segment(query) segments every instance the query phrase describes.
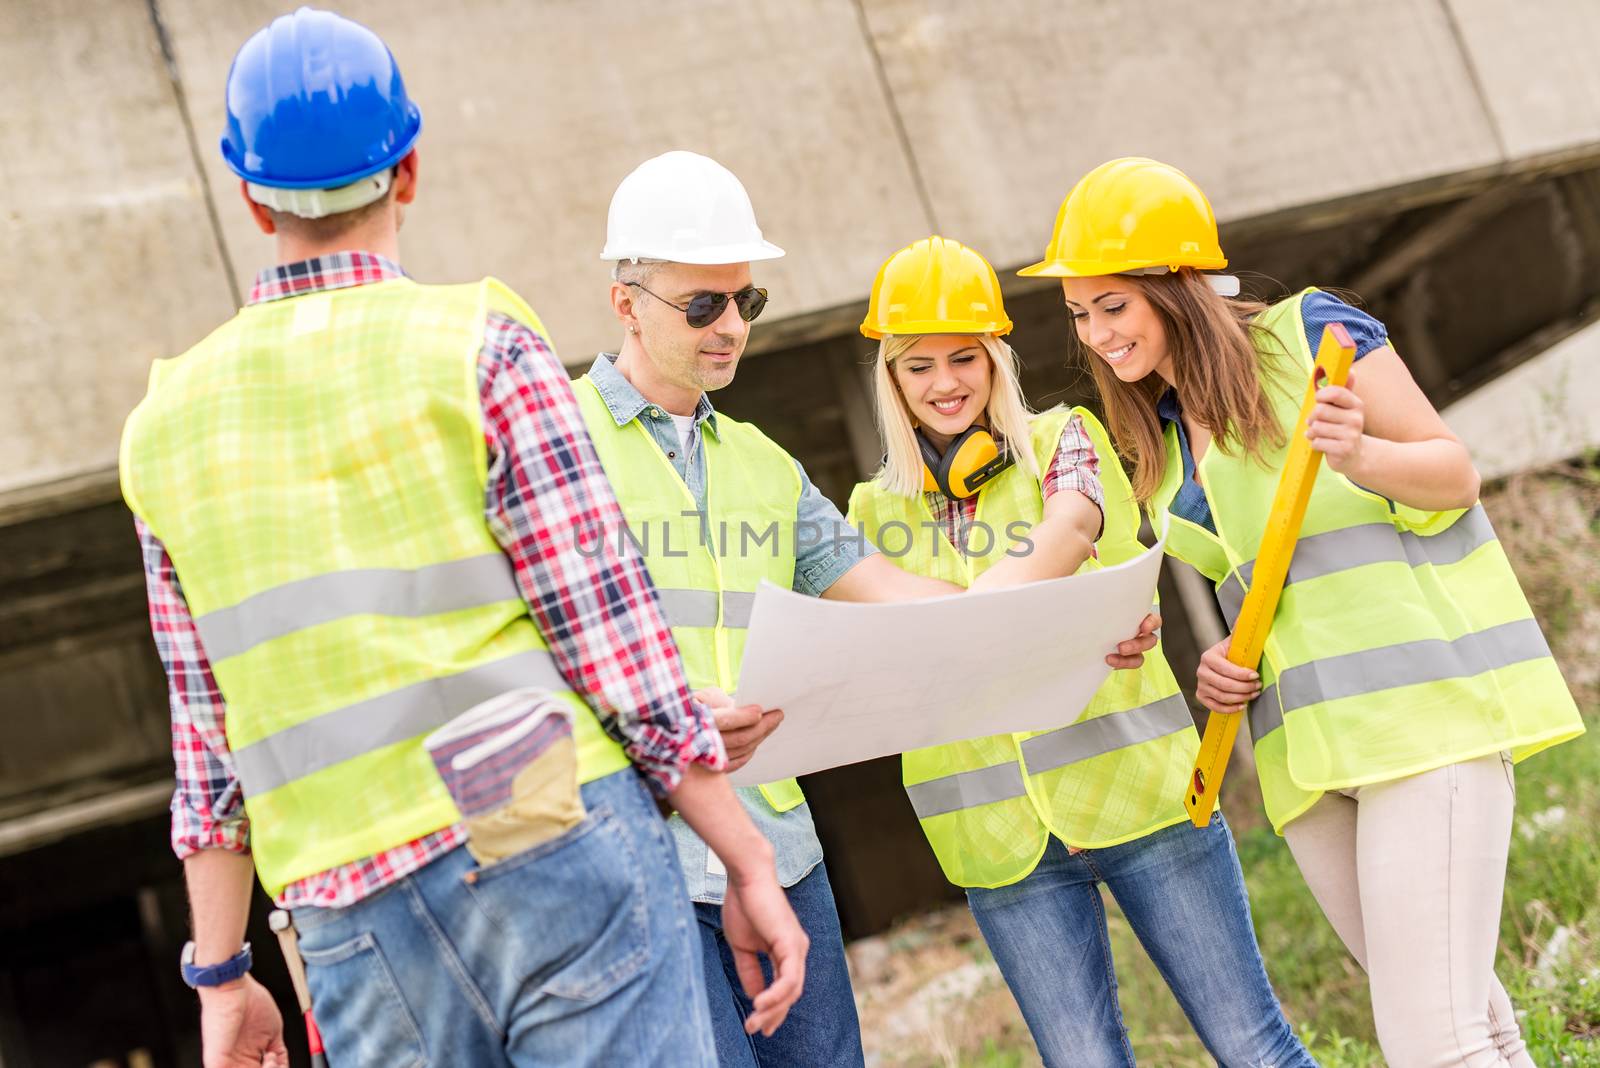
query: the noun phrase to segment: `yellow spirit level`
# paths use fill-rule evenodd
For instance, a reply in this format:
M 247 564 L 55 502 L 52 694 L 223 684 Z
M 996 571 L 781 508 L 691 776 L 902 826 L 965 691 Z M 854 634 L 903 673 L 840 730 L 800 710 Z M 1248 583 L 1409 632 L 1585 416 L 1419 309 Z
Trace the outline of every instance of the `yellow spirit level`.
M 1252 578 L 1233 629 L 1227 657 L 1230 662 L 1253 670 L 1257 668 L 1284 583 L 1322 457 L 1308 442 L 1305 431 L 1320 386 L 1346 384 L 1356 349 L 1343 325 L 1334 322 L 1325 328 L 1266 525 L 1256 556 Z M 1210 711 L 1193 771 L 1185 796 L 1185 806 L 1193 823 L 1201 828 L 1209 825 L 1243 714 Z

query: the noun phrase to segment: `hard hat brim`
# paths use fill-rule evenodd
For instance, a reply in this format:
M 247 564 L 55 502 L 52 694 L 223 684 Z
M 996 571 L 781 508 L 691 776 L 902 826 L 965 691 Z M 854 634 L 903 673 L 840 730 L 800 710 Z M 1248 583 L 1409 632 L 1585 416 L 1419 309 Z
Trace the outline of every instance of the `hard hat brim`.
M 238 176 L 257 185 L 274 188 L 293 189 L 333 189 L 349 185 L 378 172 L 395 166 L 410 153 L 420 135 L 422 124 L 420 112 L 413 106 L 411 124 L 406 134 L 389 153 L 380 159 L 344 174 L 308 179 L 289 180 L 250 170 L 242 161 L 237 159 L 226 135 L 222 139 L 222 156 L 229 169 Z
M 636 260 L 699 265 L 722 265 L 778 259 L 786 255 L 785 250 L 768 241 L 752 242 L 699 248 L 692 251 L 633 248 L 625 249 L 608 246 L 602 250 L 599 258 L 606 261 Z
M 975 336 L 992 334 L 1001 337 L 1012 330 L 1014 324 L 1008 319 L 995 321 L 917 321 L 897 323 L 893 330 L 884 330 L 874 324 L 864 321 L 859 328 L 862 335 L 875 340 L 897 336 L 950 335 Z
M 1212 257 L 1177 263 L 1148 260 L 1135 260 L 1114 262 L 1098 261 L 1074 261 L 1044 260 L 1018 270 L 1017 275 L 1027 277 L 1098 277 L 1127 273 L 1153 267 L 1175 269 L 1186 266 L 1200 271 L 1219 270 L 1227 266 L 1228 260 L 1224 257 Z

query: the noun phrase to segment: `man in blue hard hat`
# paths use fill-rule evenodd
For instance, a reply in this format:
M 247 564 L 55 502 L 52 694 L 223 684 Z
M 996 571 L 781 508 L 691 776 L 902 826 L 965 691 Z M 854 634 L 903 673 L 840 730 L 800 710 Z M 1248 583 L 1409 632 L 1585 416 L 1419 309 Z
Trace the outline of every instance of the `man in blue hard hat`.
M 694 699 L 644 564 L 576 543 L 581 529 L 616 528 L 622 519 L 563 370 L 534 311 L 493 278 L 462 286 L 416 285 L 396 265 L 402 209 L 417 195 L 420 119 L 387 46 L 366 27 L 305 7 L 251 36 L 230 69 L 223 153 L 262 232 L 276 237 L 277 265 L 260 273 L 246 309 L 186 353 L 153 368 L 150 390 L 125 427 L 120 474 L 143 547 L 154 637 L 169 678 L 177 778 L 171 835 L 189 886 L 194 930 L 181 969 L 200 997 L 205 1065 L 286 1064 L 279 1011 L 252 977 L 244 933 L 253 873 L 295 920 L 320 1033 L 335 1065 L 715 1064 L 694 915 L 655 794 L 676 808 L 729 869 L 723 926 L 756 1007 L 747 1027 L 771 1034 L 800 993 L 808 943 L 775 877 L 773 853 L 720 774 L 727 756 L 708 710 Z M 493 853 L 465 824 L 422 739 L 488 708 L 496 725 L 541 723 L 538 754 L 500 771 L 514 852 Z M 526 753 L 522 737 L 507 729 L 478 751 Z M 768 984 L 755 954 L 771 959 Z

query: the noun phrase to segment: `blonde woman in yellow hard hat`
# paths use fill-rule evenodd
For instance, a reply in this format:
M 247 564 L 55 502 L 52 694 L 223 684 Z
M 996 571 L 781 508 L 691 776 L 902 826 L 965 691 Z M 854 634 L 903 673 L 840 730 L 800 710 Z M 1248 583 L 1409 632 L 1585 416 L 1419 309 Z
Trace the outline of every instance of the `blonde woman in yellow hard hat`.
M 1313 1063 L 1282 1016 L 1254 939 L 1244 885 L 1229 833 L 1220 817 L 1204 830 L 1190 825 L 1179 797 L 1199 744 L 1189 711 L 1158 645 L 1142 659 L 1108 657 L 1116 671 L 1084 710 L 1064 708 L 1061 727 L 1029 735 L 1002 735 L 911 752 L 903 756 L 903 782 L 947 878 L 966 889 L 969 903 L 1048 1066 L 1132 1065 L 1098 886 L 1108 886 L 1212 1055 L 1223 1065 L 1308 1065 Z M 852 493 L 850 517 L 900 568 L 967 587 L 989 588 L 1063 576 L 1136 557 L 1140 519 L 1130 486 L 1099 422 L 1084 408 L 1030 413 L 1018 386 L 1015 355 L 1002 338 L 1010 330 L 994 271 L 979 253 L 936 235 L 893 254 L 879 272 L 862 332 L 879 341 L 874 394 L 887 457 L 882 471 Z
M 1356 343 L 1359 362 L 1347 386 L 1321 388 L 1306 436 L 1324 458 L 1258 675 L 1228 662 L 1226 640 L 1203 655 L 1196 695 L 1213 710 L 1248 712 L 1265 806 L 1331 923 L 1368 974 L 1379 1040 L 1390 1066 L 1530 1065 L 1510 1001 L 1492 971 L 1514 799 L 1512 763 L 1583 732 L 1576 708 L 1478 499 L 1479 477 L 1468 454 L 1415 383 L 1377 321 L 1325 293 L 1309 289 L 1269 307 L 1238 298 L 1235 280 L 1212 273 L 1226 266 L 1209 201 L 1183 173 L 1152 159 L 1111 160 L 1084 177 L 1062 203 L 1046 259 L 1020 273 L 1061 278 L 1067 309 L 1100 390 L 1117 447 L 1133 462 L 1133 488 L 1171 552 L 1211 578 L 1230 627 L 1239 611 L 1324 324 L 1342 322 Z

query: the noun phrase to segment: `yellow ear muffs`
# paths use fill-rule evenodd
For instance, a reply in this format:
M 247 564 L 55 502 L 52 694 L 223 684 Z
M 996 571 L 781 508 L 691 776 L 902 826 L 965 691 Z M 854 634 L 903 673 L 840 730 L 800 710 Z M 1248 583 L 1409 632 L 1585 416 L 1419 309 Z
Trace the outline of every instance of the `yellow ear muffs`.
M 975 424 L 959 435 L 942 454 L 919 430 L 916 435 L 924 462 L 923 487 L 925 492 L 939 491 L 953 499 L 965 499 L 977 493 L 981 487 L 1011 465 L 1012 457 L 998 447 L 995 440 L 984 427 Z

